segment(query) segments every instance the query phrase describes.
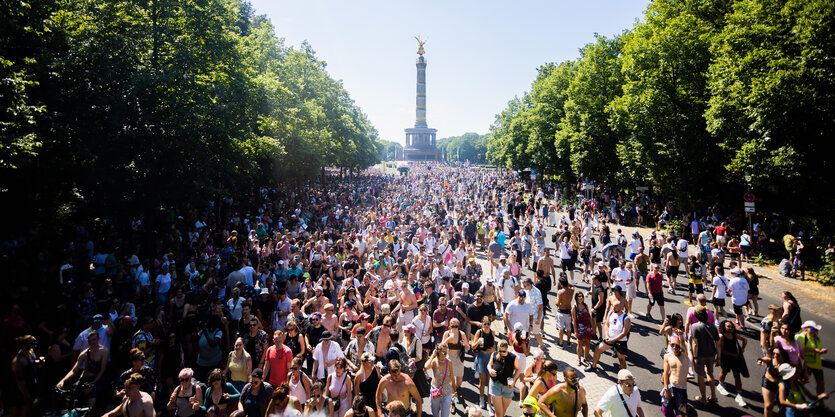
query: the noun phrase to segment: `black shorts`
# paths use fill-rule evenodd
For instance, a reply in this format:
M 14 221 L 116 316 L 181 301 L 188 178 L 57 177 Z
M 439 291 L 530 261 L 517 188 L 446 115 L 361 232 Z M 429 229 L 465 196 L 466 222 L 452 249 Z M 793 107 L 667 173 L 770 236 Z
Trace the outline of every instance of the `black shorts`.
M 656 304 L 660 307 L 664 307 L 665 303 L 663 290 L 662 292 L 656 293 L 652 293 L 652 299 L 650 300 L 650 304 L 652 305 Z
M 573 269 L 574 263 L 572 259 L 562 259 L 561 262 L 561 268 L 563 272 L 565 272 Z
M 704 290 L 703 288 L 703 284 L 693 284 L 691 281 L 689 284 L 689 292 L 692 293 L 703 294 Z
M 626 355 L 628 351 L 627 341 L 614 341 L 612 345 L 604 340 L 603 344 L 604 343 L 605 343 L 610 346 L 613 346 L 614 350 L 619 354 Z
M 674 278 L 676 278 L 678 275 L 680 266 L 669 266 L 667 269 L 667 273 L 669 277 Z
M 475 236 L 469 236 L 465 238 L 467 239 L 466 240 L 467 244 L 474 244 L 476 243 L 476 239 Z
M 713 302 L 714 306 L 723 307 L 725 306 L 725 300 L 726 299 L 722 298 L 713 297 L 712 304 Z
M 761 383 L 761 387 L 766 389 L 772 392 L 777 393 L 779 390 L 779 384 L 776 382 L 771 381 L 767 378 L 765 374 L 763 374 Z
M 744 311 L 743 312 L 743 307 L 747 305 L 747 302 L 746 304 L 740 305 L 733 305 L 733 310 L 736 315 L 743 315 Z

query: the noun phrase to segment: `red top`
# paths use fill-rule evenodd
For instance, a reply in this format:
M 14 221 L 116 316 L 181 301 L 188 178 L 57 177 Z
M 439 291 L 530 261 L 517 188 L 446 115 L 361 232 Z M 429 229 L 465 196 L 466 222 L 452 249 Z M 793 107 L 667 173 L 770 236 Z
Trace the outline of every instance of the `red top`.
M 272 386 L 276 387 L 282 383 L 287 381 L 288 370 L 293 358 L 292 351 L 286 346 L 282 344 L 278 350 L 274 345 L 268 348 L 266 354 L 266 361 L 268 361 L 270 365 L 270 371 L 266 381 Z

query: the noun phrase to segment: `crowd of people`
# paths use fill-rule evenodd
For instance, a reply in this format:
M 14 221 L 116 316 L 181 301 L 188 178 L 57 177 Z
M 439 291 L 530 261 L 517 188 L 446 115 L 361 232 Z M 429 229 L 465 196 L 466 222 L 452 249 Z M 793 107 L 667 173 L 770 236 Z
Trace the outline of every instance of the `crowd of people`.
M 660 324 L 663 393 L 662 408 L 667 416 L 695 416 L 687 391 L 687 379 L 697 379 L 700 392 L 692 400 L 708 404 L 732 390 L 740 407 L 745 407 L 740 379 L 750 377 L 743 358 L 748 322 L 760 322 L 765 415 L 802 415 L 827 397 L 821 363 L 820 325 L 800 319 L 800 306 L 789 291 L 761 317 L 758 303 L 758 276 L 752 267 L 744 268 L 753 237 L 734 234 L 722 220 L 692 220 L 686 234 L 669 233 L 667 208 L 657 216 L 657 230 L 643 236 L 637 231 L 628 239 L 621 229 L 616 200 L 604 195 L 560 202 L 558 189 L 549 184 L 536 188 L 505 171 L 441 165 L 413 165 L 407 177 L 371 171 L 349 179 L 270 189 L 174 214 L 150 247 L 136 244 L 148 232 L 139 218 L 125 234 L 95 236 L 80 226 L 47 303 L 37 310 L 24 301 L 14 304 L 3 324 L 4 347 L 16 342 L 10 356 L 12 377 L 4 382 L 2 400 L 7 415 L 25 415 L 87 405 L 95 415 L 139 417 L 168 416 L 420 416 L 428 400 L 432 415 L 446 417 L 457 407 L 472 415 L 506 416 L 516 407 L 526 416 L 570 416 L 583 415 L 644 416 L 640 393 L 626 361 L 634 319 Z M 617 381 L 596 404 L 589 404 L 577 372 L 603 372 L 601 362 L 608 349 L 616 356 Z M 558 349 L 576 352 L 576 364 L 552 360 L 543 336 L 547 314 L 555 318 Z M 689 292 L 687 317 L 665 311 L 665 293 Z M 478 387 L 478 403 L 466 404 L 462 394 L 465 376 Z M 637 296 L 650 302 L 644 315 L 632 309 Z M 734 388 L 725 385 L 728 373 L 734 377 Z

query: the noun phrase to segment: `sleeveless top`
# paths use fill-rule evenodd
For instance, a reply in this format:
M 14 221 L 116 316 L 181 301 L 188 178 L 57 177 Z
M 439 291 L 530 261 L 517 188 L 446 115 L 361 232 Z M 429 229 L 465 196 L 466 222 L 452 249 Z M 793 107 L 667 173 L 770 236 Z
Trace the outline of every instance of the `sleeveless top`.
M 445 359 L 444 365 L 438 364 L 433 370 L 433 381 L 432 385 L 435 387 L 441 387 L 444 396 L 451 395 L 453 392 L 451 370 L 452 372 L 452 364 L 449 359 Z
M 179 417 L 188 417 L 193 416 L 196 412 L 192 408 L 190 398 L 196 394 L 196 389 L 193 381 L 192 380 L 191 391 L 189 394 L 184 395 L 181 386 L 178 385 L 176 389 L 177 390 L 177 394 L 175 402 L 175 408 L 176 410 L 175 415 Z
M 478 351 L 482 351 L 482 352 L 490 349 L 494 346 L 495 342 L 494 336 L 492 330 L 490 333 L 482 332 L 481 336 L 484 340 L 483 344 L 476 350 Z
M 307 399 L 307 394 L 304 387 L 303 382 L 300 375 L 299 380 L 295 383 L 292 382 L 292 378 L 288 378 L 288 385 L 290 389 L 289 394 L 299 399 L 300 401 L 305 402 Z
M 245 359 L 243 355 L 239 358 L 235 358 L 235 353 L 233 350 L 229 355 L 228 367 L 229 367 L 231 375 L 231 381 L 242 382 L 247 382 L 249 375 L 245 372 L 245 368 L 244 361 Z
M 298 339 L 301 333 L 297 333 L 297 335 L 293 337 L 287 336 L 284 343 L 291 351 L 294 357 L 299 355 L 301 352 L 301 345 Z
M 376 369 L 372 369 L 371 373 L 366 379 L 359 384 L 359 393 L 363 395 L 366 400 L 367 405 L 373 408 L 371 409 L 376 409 L 376 395 L 377 387 L 380 381 L 380 378 Z
M 93 375 L 97 375 L 101 370 L 103 366 L 103 360 L 99 360 L 97 361 L 92 358 L 92 352 L 88 348 L 85 364 L 85 369 Z
M 452 343 L 452 342 L 448 343 L 448 349 L 451 350 L 460 350 L 464 348 L 462 341 L 461 332 L 459 329 L 459 333 L 457 336 L 458 341 L 456 343 Z
M 624 311 L 619 314 L 613 311 L 612 310 L 608 319 L 609 321 L 608 337 L 611 338 L 617 337 L 623 330 L 627 316 Z M 628 334 L 619 340 L 622 342 L 626 342 L 628 338 Z
M 334 399 L 338 397 L 347 391 L 348 376 L 348 372 L 346 371 L 341 378 L 334 373 L 329 387 Z M 340 405 L 345 404 L 351 399 L 349 398 L 344 401 L 341 401 Z M 334 409 L 334 413 L 338 413 L 339 410 Z
M 498 351 L 494 352 L 493 368 L 497 373 L 496 377 L 491 377 L 491 380 L 507 384 L 507 379 L 512 377 L 515 369 L 515 362 L 516 356 L 509 353 L 503 359 L 501 354 Z

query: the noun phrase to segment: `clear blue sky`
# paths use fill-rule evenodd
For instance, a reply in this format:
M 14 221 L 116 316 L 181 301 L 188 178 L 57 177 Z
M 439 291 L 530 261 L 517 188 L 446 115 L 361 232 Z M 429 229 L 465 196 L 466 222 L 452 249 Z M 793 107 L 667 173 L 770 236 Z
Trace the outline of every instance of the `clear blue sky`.
M 632 27 L 642 17 L 649 0 L 497 1 L 452 0 L 442 1 L 372 0 L 300 0 L 294 1 L 252 0 L 256 13 L 268 15 L 286 45 L 296 47 L 306 39 L 326 65 L 330 76 L 342 82 L 349 94 L 378 130 L 382 139 L 404 143 L 404 129 L 413 126 L 415 120 L 416 36 L 426 39 L 427 81 L 427 120 L 429 127 L 438 129 L 438 138 L 460 135 L 467 132 L 487 133 L 495 115 L 505 108 L 508 101 L 530 88 L 538 67 L 548 62 L 559 62 L 578 57 L 581 46 L 594 41 L 594 32 L 610 37 Z

